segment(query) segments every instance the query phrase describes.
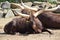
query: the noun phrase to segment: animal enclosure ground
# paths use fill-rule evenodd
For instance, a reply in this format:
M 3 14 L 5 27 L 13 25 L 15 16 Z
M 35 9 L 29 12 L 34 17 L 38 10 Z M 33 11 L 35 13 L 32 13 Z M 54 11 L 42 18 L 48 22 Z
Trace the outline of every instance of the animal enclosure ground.
M 15 34 L 17 35 L 12 35 L 4 34 L 4 33 L 3 29 L 5 24 L 12 20 L 14 17 L 12 18 L 1 18 L 0 21 L 0 40 L 60 40 L 60 30 L 52 30 L 50 31 L 54 34 L 50 35 L 49 33 L 45 32 L 44 32 L 40 34 L 35 34 L 23 35 Z

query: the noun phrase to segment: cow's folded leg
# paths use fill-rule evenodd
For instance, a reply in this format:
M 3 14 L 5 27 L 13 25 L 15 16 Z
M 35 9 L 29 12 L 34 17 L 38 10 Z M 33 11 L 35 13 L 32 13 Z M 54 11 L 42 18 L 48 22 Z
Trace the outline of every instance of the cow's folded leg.
M 35 30 L 36 31 L 40 33 L 42 32 L 43 28 L 41 21 L 37 18 L 34 18 L 34 22 L 36 23 L 32 23 L 36 26 L 34 26 Z
M 43 31 L 37 27 L 35 22 L 33 22 L 33 28 L 36 34 L 37 33 L 41 33 Z

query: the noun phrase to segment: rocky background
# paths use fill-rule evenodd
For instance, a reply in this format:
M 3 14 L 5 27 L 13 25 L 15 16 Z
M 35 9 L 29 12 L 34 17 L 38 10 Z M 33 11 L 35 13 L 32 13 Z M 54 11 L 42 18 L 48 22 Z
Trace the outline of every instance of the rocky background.
M 0 5 L 0 18 L 8 18 L 12 17 L 17 16 L 17 13 L 15 11 L 19 12 L 20 14 L 22 10 L 20 9 L 22 8 L 17 7 L 19 6 L 14 5 L 11 3 L 7 1 L 3 2 L 1 2 Z M 45 7 L 45 5 L 50 7 L 48 8 L 52 8 L 58 6 L 56 5 L 60 5 L 60 2 L 57 3 L 55 4 L 56 3 L 52 4 L 48 2 L 41 2 L 35 1 L 33 2 L 25 2 L 24 1 L 25 5 L 32 7 L 34 7 L 38 9 L 41 9 Z M 59 12 L 58 13 L 60 12 L 59 9 L 55 12 Z M 15 3 L 18 4 L 20 5 L 20 3 Z M 53 2 L 54 2 L 54 1 L 53 0 Z
M 7 23 L 12 20 L 12 19 L 16 17 L 21 17 L 17 15 L 17 13 L 16 12 L 18 12 L 21 13 L 21 9 L 18 7 L 13 5 L 13 4 L 11 4 L 12 2 L 5 1 L 0 3 L 0 40 L 60 40 L 60 30 L 59 29 L 53 29 L 53 30 L 52 29 L 49 29 L 53 34 L 51 35 L 46 32 L 44 32 L 40 34 L 29 34 L 29 35 L 21 35 L 18 33 L 16 35 L 8 35 L 8 34 L 4 34 L 4 30 L 3 29 L 6 23 Z M 38 2 L 38 1 L 34 1 L 34 2 L 24 2 L 27 6 L 30 6 L 30 7 L 35 7 L 39 9 L 39 8 L 44 8 L 45 7 L 45 5 L 48 5 L 50 8 L 56 7 L 57 5 L 60 5 L 60 2 L 56 3 L 54 2 L 54 4 L 51 3 L 46 3 L 46 2 Z M 56 13 L 60 13 L 60 9 L 58 9 L 55 11 Z M 20 0 L 17 1 L 17 0 L 15 1 L 18 2 L 18 4 L 21 4 L 18 1 Z M 50 0 L 49 2 L 52 1 Z M 46 1 L 46 0 L 43 1 Z M 41 7 L 41 6 L 43 6 Z M 15 12 L 15 11 L 17 11 Z M 2 1 L 2 0 L 1 0 Z M 11 1 L 11 0 L 10 1 Z M 26 1 L 26 0 L 25 0 Z M 31 1 L 32 1 L 32 0 Z M 56 1 L 56 0 L 55 1 Z M 60 0 L 59 0 L 60 1 Z

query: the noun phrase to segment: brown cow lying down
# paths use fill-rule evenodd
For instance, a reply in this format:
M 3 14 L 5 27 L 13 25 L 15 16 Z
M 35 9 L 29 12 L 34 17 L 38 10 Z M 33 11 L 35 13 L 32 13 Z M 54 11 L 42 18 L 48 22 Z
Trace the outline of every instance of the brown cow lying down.
M 5 33 L 10 34 L 15 34 L 17 32 L 24 34 L 25 33 L 35 33 L 35 30 L 37 34 L 38 32 L 37 30 L 38 28 L 36 30 L 36 25 L 34 23 L 35 26 L 33 28 L 32 25 L 33 27 L 33 22 L 29 20 L 28 20 L 25 18 L 16 18 L 14 19 L 5 25 L 4 29 Z M 42 26 L 41 28 L 42 31 Z M 40 30 L 40 29 L 39 29 L 39 30 Z
M 60 29 L 60 14 L 56 14 L 52 12 L 45 12 L 41 13 L 38 17 L 39 19 L 42 23 L 44 27 L 52 28 L 59 29 Z
M 34 30 L 32 28 L 33 22 L 32 21 L 28 21 L 26 18 L 16 18 L 14 19 L 5 25 L 4 29 L 5 33 L 10 34 L 15 34 L 17 32 L 24 34 L 25 33 L 33 33 Z
M 35 33 L 39 33 L 43 31 L 44 30 L 50 33 L 51 35 L 51 32 L 43 28 L 42 23 L 37 19 L 39 18 L 35 18 L 33 22 L 30 20 L 25 19 L 27 18 L 14 18 L 13 20 L 6 24 L 4 28 L 4 32 L 8 34 L 16 34 L 14 33 L 18 32 L 22 34 Z

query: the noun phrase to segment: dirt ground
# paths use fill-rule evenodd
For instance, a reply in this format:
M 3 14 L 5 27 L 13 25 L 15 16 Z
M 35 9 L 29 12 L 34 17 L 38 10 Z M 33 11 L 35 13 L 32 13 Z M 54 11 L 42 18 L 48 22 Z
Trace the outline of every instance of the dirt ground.
M 1 18 L 0 21 L 0 40 L 60 40 L 60 30 L 58 29 L 59 30 L 54 30 L 48 29 L 54 34 L 50 35 L 49 33 L 45 32 L 44 32 L 40 34 L 35 34 L 23 35 L 17 33 L 16 35 L 12 35 L 4 34 L 4 30 L 3 29 L 5 24 L 12 20 L 14 17 L 12 18 Z

